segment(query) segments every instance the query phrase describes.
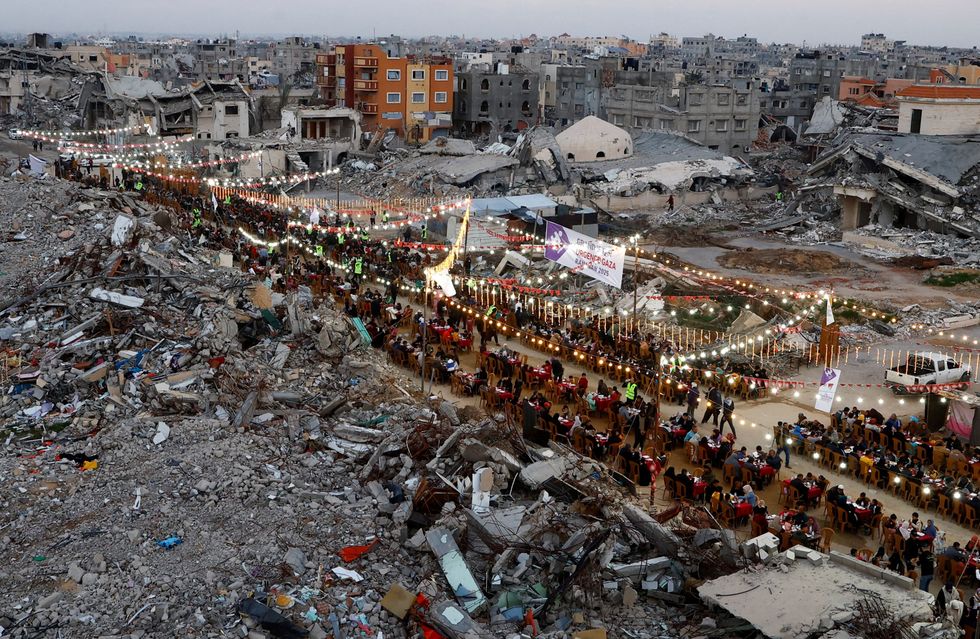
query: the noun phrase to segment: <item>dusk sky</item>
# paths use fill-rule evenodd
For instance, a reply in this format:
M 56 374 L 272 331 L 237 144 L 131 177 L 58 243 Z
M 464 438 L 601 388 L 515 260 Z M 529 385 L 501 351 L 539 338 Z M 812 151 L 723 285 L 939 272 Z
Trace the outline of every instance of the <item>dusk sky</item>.
M 366 38 L 394 33 L 408 37 L 435 34 L 499 37 L 569 33 L 576 35 L 626 35 L 643 41 L 662 30 L 675 35 L 702 35 L 708 32 L 728 37 L 749 34 L 764 42 L 825 43 L 858 44 L 861 34 L 876 31 L 909 43 L 977 47 L 980 6 L 979 0 L 903 0 L 855 2 L 851 0 L 644 0 L 636 2 L 615 2 L 608 0 L 498 0 L 486 3 L 467 0 L 373 0 L 365 3 L 326 0 L 31 0 L 5 12 L 0 30 L 93 33 L 145 33 L 234 34 L 237 29 L 244 35 L 359 35 Z

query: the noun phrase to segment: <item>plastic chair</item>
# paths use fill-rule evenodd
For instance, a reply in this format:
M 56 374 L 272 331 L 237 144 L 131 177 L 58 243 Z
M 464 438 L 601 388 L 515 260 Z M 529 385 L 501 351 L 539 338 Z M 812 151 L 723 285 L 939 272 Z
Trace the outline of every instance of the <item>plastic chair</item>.
M 821 532 L 820 543 L 820 552 L 829 553 L 831 549 L 831 544 L 836 534 L 834 529 L 825 527 Z

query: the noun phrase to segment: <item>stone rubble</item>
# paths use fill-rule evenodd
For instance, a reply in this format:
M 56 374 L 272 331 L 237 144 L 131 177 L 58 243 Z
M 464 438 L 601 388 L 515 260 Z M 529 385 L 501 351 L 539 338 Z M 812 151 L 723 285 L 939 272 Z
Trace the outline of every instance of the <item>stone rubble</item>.
M 0 398 L 0 501 L 5 515 L 0 519 L 0 628 L 4 637 L 141 637 L 416 636 L 424 624 L 449 637 L 529 636 L 532 626 L 544 636 L 677 637 L 698 625 L 700 603 L 677 593 L 689 575 L 683 543 L 633 504 L 618 475 L 561 447 L 541 447 L 525 440 L 512 424 L 439 399 L 418 398 L 411 381 L 362 343 L 353 325 L 333 306 L 313 304 L 311 295 L 279 295 L 236 269 L 215 266 L 218 258 L 156 224 L 163 210 L 125 195 L 91 191 L 62 183 L 2 181 L 0 190 L 18 197 L 4 215 L 29 235 L 3 264 L 9 279 L 0 313 L 3 394 Z M 458 617 L 468 599 L 446 582 L 463 565 L 486 592 L 486 603 Z M 440 529 L 459 551 L 436 558 L 425 534 Z M 480 511 L 470 508 L 473 477 L 489 496 Z M 613 565 L 648 561 L 648 569 L 620 577 Z M 388 602 L 400 589 L 409 594 L 408 613 Z M 524 480 L 527 470 L 551 458 L 564 463 L 537 468 L 532 484 Z M 75 231 L 67 241 L 57 238 L 67 225 Z

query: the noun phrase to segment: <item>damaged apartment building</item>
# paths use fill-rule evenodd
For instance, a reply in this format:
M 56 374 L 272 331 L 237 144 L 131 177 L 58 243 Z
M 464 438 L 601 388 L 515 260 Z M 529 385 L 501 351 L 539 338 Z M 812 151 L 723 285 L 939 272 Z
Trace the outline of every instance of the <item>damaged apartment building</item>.
M 748 150 L 757 137 L 760 114 L 759 91 L 752 81 L 738 80 L 729 85 L 684 85 L 674 88 L 663 86 L 617 85 L 609 90 L 605 103 L 607 119 L 617 125 L 643 130 L 657 130 L 677 132 L 713 150 L 728 154 L 738 154 Z
M 980 87 L 914 85 L 898 92 L 899 114 L 898 133 L 866 132 L 854 129 L 843 131 L 808 171 L 823 186 L 832 186 L 841 206 L 841 228 L 846 231 L 874 224 L 887 228 L 893 227 L 925 230 L 980 238 Z
M 471 65 L 468 70 L 457 73 L 457 96 L 455 102 L 454 127 L 466 135 L 489 135 L 521 131 L 536 124 L 539 98 L 539 74 L 521 67 L 500 62 L 494 62 L 487 64 Z
M 739 154 L 749 148 L 757 137 L 761 108 L 759 83 L 748 79 L 734 79 L 724 83 L 701 84 L 688 82 L 684 74 L 668 71 L 640 70 L 636 60 L 616 58 L 585 60 L 583 65 L 557 68 L 556 106 L 551 115 L 556 124 L 565 126 L 591 114 L 623 127 L 647 131 L 670 131 L 683 135 L 700 144 L 726 154 Z
M 62 117 L 70 110 L 67 104 L 62 109 L 56 102 L 66 98 L 70 104 L 70 98 L 77 96 L 80 87 L 72 80 L 78 70 L 69 61 L 45 51 L 22 49 L 9 49 L 0 53 L 0 116 L 13 116 L 23 112 L 38 122 L 47 122 L 60 126 Z
M 79 111 L 87 128 L 109 127 L 131 122 L 149 122 L 160 136 L 192 136 L 203 140 L 247 137 L 250 133 L 252 100 L 249 92 L 237 79 L 229 82 L 205 81 L 179 89 L 168 90 L 159 82 L 129 76 L 116 78 L 103 74 L 94 74 L 85 86 L 79 99 Z

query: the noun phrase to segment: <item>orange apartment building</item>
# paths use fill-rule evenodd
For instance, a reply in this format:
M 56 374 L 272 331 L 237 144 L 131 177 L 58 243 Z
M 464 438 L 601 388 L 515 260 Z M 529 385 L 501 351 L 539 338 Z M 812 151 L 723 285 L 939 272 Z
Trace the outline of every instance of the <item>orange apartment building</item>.
M 853 102 L 863 106 L 874 107 L 892 107 L 897 105 L 896 94 L 903 89 L 914 84 L 913 80 L 890 78 L 883 82 L 879 82 L 865 77 L 855 76 L 845 76 L 840 79 L 840 84 L 838 100 Z
M 389 57 L 382 47 L 372 44 L 335 45 L 333 53 L 316 55 L 316 76 L 320 92 L 328 107 L 344 106 L 358 110 L 362 115 L 362 130 L 372 134 L 381 129 L 389 129 L 410 142 L 428 142 L 431 138 L 448 134 L 452 124 L 453 100 L 453 64 L 449 58 Z

